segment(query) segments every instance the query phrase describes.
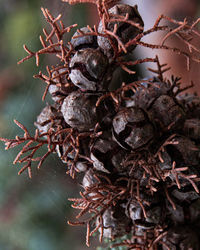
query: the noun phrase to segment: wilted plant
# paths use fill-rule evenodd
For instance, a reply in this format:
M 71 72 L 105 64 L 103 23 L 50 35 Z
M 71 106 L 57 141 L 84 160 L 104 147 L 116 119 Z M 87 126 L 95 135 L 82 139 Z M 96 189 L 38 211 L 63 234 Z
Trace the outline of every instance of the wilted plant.
M 43 48 L 37 52 L 33 52 L 24 46 L 28 54 L 20 63 L 35 56 L 38 66 L 40 54 L 52 54 L 60 59 L 59 65 L 46 65 L 47 74 L 40 72 L 34 77 L 41 79 L 47 84 L 43 97 L 43 101 L 48 93 L 52 96 L 54 104 L 46 106 L 37 118 L 35 135 L 31 136 L 26 128 L 20 122 L 14 121 L 24 132 L 24 136 L 18 136 L 14 139 L 0 138 L 5 144 L 7 149 L 23 144 L 22 148 L 13 163 L 24 163 L 18 174 L 28 169 L 29 178 L 32 177 L 32 167 L 34 162 L 38 162 L 36 167 L 40 168 L 46 158 L 52 153 L 57 153 L 60 159 L 67 165 L 69 174 L 74 178 L 76 173 L 84 173 L 82 185 L 81 198 L 69 200 L 74 202 L 73 207 L 80 210 L 76 222 L 68 222 L 72 225 L 86 225 L 87 229 L 86 243 L 89 247 L 90 237 L 98 230 L 101 242 L 103 238 L 113 239 L 129 234 L 129 239 L 122 241 L 114 246 L 125 246 L 129 249 L 199 249 L 200 209 L 199 205 L 200 169 L 200 98 L 196 95 L 181 93 L 194 85 L 192 83 L 185 88 L 181 88 L 181 78 L 172 76 L 171 79 L 165 79 L 164 74 L 170 68 L 165 64 L 161 65 L 158 57 L 152 58 L 144 58 L 128 61 L 126 55 L 131 53 L 137 45 L 153 49 L 160 49 L 169 50 L 186 57 L 189 70 L 191 60 L 200 62 L 200 50 L 193 45 L 193 36 L 200 37 L 196 27 L 200 20 L 190 24 L 185 20 L 181 22 L 162 15 L 156 20 L 153 27 L 144 32 L 144 24 L 136 6 L 131 6 L 124 4 L 117 4 L 117 1 L 87 1 L 96 4 L 100 20 L 99 25 L 92 27 L 88 26 L 76 31 L 69 43 L 62 37 L 77 25 L 65 27 L 60 16 L 54 18 L 47 9 L 42 9 L 45 18 L 51 27 L 51 32 L 43 30 L 45 38 L 40 35 L 40 40 Z M 130 74 L 135 74 L 132 66 L 152 61 L 156 65 L 156 69 L 148 69 L 157 75 L 151 78 L 134 81 L 128 84 L 122 82 L 120 88 L 110 91 L 110 84 L 116 69 L 120 67 Z M 166 32 L 160 44 L 151 44 L 143 41 L 143 37 L 155 32 Z M 176 36 L 188 46 L 188 52 L 167 45 L 167 39 L 172 36 Z M 36 152 L 44 145 L 48 150 L 42 157 L 35 157 Z M 164 25 L 160 24 L 163 19 L 169 23 Z M 191 55 L 190 51 L 196 51 L 195 57 Z M 82 1 L 66 1 L 74 4 Z

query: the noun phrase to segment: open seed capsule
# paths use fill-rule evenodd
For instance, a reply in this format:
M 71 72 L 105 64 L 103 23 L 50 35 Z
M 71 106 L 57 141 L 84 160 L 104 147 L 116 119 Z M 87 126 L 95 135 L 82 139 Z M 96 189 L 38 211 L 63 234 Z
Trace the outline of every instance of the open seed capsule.
M 100 50 L 88 48 L 77 51 L 70 61 L 70 72 L 69 76 L 74 85 L 84 91 L 102 91 L 106 87 L 105 85 L 110 79 L 107 75 L 108 63 L 108 59 Z
M 114 117 L 113 122 L 113 135 L 116 140 L 119 144 L 125 148 L 127 148 L 135 150 L 145 146 L 152 140 L 154 133 L 154 129 L 152 125 L 149 121 L 147 116 L 143 110 L 139 108 L 131 107 L 133 108 L 125 108 L 118 112 L 116 116 Z

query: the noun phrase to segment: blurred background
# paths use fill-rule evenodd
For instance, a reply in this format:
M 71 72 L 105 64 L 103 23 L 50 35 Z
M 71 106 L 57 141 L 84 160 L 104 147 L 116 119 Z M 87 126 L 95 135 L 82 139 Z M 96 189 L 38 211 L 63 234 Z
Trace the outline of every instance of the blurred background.
M 77 211 L 72 210 L 68 197 L 79 197 L 80 185 L 79 180 L 73 180 L 65 174 L 66 166 L 54 154 L 47 160 L 39 171 L 33 170 L 33 179 L 29 179 L 26 172 L 18 177 L 17 173 L 20 167 L 12 163 L 18 151 L 17 148 L 4 152 L 4 145 L 0 142 L 0 168 L 1 172 L 0 179 L 0 250 L 50 250 L 85 249 L 85 228 L 68 226 L 66 221 L 75 217 Z M 0 33 L 0 137 L 13 138 L 22 132 L 12 121 L 16 119 L 26 126 L 31 133 L 35 129 L 33 124 L 46 102 L 52 102 L 48 96 L 44 104 L 41 99 L 45 85 L 40 81 L 33 78 L 32 76 L 42 70 L 50 59 L 53 65 L 52 57 L 40 57 L 40 67 L 35 67 L 35 60 L 32 59 L 18 66 L 16 62 L 26 55 L 22 47 L 24 43 L 33 51 L 40 49 L 39 36 L 42 32 L 42 27 L 47 26 L 40 10 L 41 6 L 49 9 L 55 17 L 62 12 L 64 24 L 68 25 L 78 23 L 80 27 L 97 23 L 97 13 L 93 5 L 79 5 L 71 6 L 58 0 L 0 0 L 0 22 L 1 26 Z M 180 20 L 187 16 L 192 21 L 195 16 L 199 16 L 199 5 L 198 0 L 172 0 L 166 5 L 166 1 L 156 0 L 140 0 L 128 2 L 133 5 L 138 2 L 140 12 L 145 22 L 145 29 L 149 28 L 154 22 L 159 13 L 164 13 Z M 181 59 L 170 54 L 158 52 L 162 62 L 168 62 L 172 64 L 173 74 L 182 75 L 185 83 L 189 84 L 191 79 L 196 83 L 195 90 L 199 90 L 198 80 L 200 79 L 200 70 L 199 65 L 193 65 L 191 72 L 187 73 Z M 148 56 L 151 52 L 146 52 L 139 50 L 137 54 Z M 145 71 L 143 67 L 139 77 L 145 77 Z M 91 249 L 95 249 L 97 239 L 94 239 L 94 243 Z M 200 47 L 199 40 L 196 45 Z
M 0 143 L 0 168 L 1 172 L 0 179 L 0 250 L 49 250 L 86 249 L 85 244 L 85 229 L 78 227 L 72 227 L 67 225 L 67 220 L 74 218 L 77 211 L 71 210 L 71 204 L 68 200 L 69 197 L 78 197 L 80 189 L 78 181 L 73 181 L 70 177 L 65 174 L 67 168 L 54 154 L 47 160 L 39 172 L 33 168 L 33 177 L 31 181 L 25 172 L 21 176 L 16 175 L 21 166 L 17 165 L 11 165 L 19 149 L 18 148 L 5 151 L 3 143 Z M 0 34 L 0 137 L 13 138 L 17 135 L 22 135 L 22 131 L 13 123 L 13 119 L 16 119 L 26 126 L 32 134 L 35 129 L 33 124 L 40 112 L 47 102 L 51 102 L 50 98 L 45 100 L 45 103 L 41 100 L 45 85 L 44 83 L 31 77 L 40 70 L 45 71 L 44 67 L 50 58 L 41 57 L 41 65 L 37 69 L 34 58 L 18 66 L 17 62 L 26 55 L 22 47 L 25 43 L 31 50 L 36 51 L 40 48 L 39 36 L 42 32 L 43 25 L 48 27 L 45 22 L 40 8 L 43 7 L 49 8 L 53 15 L 63 14 L 63 20 L 66 25 L 78 22 L 82 28 L 86 23 L 86 10 L 85 6 L 69 6 L 68 4 L 53 0 L 0 0 L 0 21 L 1 25 Z

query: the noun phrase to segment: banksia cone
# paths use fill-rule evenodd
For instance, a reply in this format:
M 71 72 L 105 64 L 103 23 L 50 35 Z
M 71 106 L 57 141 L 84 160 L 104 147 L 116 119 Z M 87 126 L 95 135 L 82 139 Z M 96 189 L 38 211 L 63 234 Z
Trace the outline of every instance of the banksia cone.
M 104 237 L 113 240 L 113 246 L 125 246 L 129 249 L 199 249 L 200 243 L 200 199 L 199 195 L 200 181 L 200 98 L 196 95 L 182 94 L 180 78 L 176 77 L 169 79 L 164 79 L 164 72 L 170 68 L 160 64 L 158 57 L 140 59 L 128 62 L 125 58 L 126 53 L 132 52 L 137 45 L 155 49 L 163 49 L 172 50 L 187 57 L 188 61 L 192 60 L 200 62 L 198 58 L 164 44 L 169 36 L 177 35 L 191 48 L 192 40 L 188 38 L 188 34 L 200 36 L 195 27 L 198 21 L 191 25 L 186 22 L 182 23 L 166 17 L 159 17 L 152 29 L 143 32 L 144 24 L 136 6 L 132 6 L 111 2 L 97 2 L 100 20 L 99 26 L 92 28 L 88 26 L 76 31 L 70 42 L 63 41 L 63 35 L 71 30 L 75 25 L 66 28 L 59 17 L 54 18 L 47 9 L 42 9 L 44 16 L 53 29 L 50 35 L 44 30 L 46 41 L 41 37 L 42 49 L 35 53 L 25 48 L 29 55 L 20 61 L 20 63 L 34 56 L 38 65 L 40 54 L 49 53 L 53 54 L 60 58 L 60 65 L 47 67 L 48 76 L 40 72 L 36 77 L 46 82 L 47 86 L 43 98 L 49 91 L 54 104 L 45 106 L 35 123 L 37 128 L 34 136 L 30 135 L 27 129 L 17 121 L 14 122 L 24 131 L 24 137 L 17 137 L 13 139 L 0 138 L 6 145 L 6 149 L 26 143 L 15 159 L 14 163 L 25 163 L 19 173 L 27 169 L 31 178 L 32 162 L 38 161 L 38 169 L 50 153 L 57 153 L 59 157 L 67 166 L 69 174 L 74 178 L 76 173 L 82 172 L 83 176 L 81 198 L 69 199 L 74 202 L 73 207 L 81 210 L 75 222 L 68 222 L 72 225 L 86 225 L 87 229 L 86 243 L 89 247 L 90 237 L 97 231 L 100 236 L 100 242 Z M 149 79 L 138 80 L 128 84 L 122 83 L 120 88 L 111 91 L 109 87 L 116 68 L 120 67 L 130 74 L 135 73 L 130 67 L 145 62 L 154 62 L 158 69 L 149 69 L 158 75 Z M 154 45 L 142 42 L 144 36 L 164 29 L 167 33 L 162 44 Z M 47 145 L 47 153 L 40 157 L 34 158 L 35 153 L 40 147 Z M 176 25 L 173 29 L 166 25 L 162 26 L 159 21 L 163 18 Z M 118 243 L 114 244 L 114 239 L 126 235 L 127 239 Z M 85 219 L 81 219 L 82 215 L 87 215 Z M 58 39 L 54 44 L 53 38 Z

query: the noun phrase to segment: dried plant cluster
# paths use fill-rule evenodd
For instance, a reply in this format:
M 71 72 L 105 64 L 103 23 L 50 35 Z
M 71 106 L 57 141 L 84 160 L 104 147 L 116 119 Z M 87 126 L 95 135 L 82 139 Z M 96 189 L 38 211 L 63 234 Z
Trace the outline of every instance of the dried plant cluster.
M 192 36 L 200 37 L 200 33 L 196 29 L 197 21 L 190 26 L 186 20 L 179 22 L 164 16 L 160 16 L 151 29 L 144 31 L 144 24 L 136 6 L 118 4 L 114 1 L 89 1 L 97 5 L 100 21 L 98 26 L 81 28 L 76 31 L 69 43 L 62 36 L 76 26 L 65 27 L 60 16 L 54 18 L 47 9 L 42 9 L 45 18 L 51 27 L 51 31 L 43 30 L 45 38 L 40 35 L 40 40 L 43 48 L 37 52 L 33 52 L 24 46 L 29 55 L 19 62 L 35 57 L 38 66 L 40 54 L 52 54 L 60 59 L 60 64 L 52 66 L 46 66 L 47 74 L 40 73 L 34 77 L 42 79 L 47 85 L 42 99 L 49 93 L 54 103 L 45 107 L 37 118 L 35 135 L 31 136 L 26 128 L 16 120 L 15 122 L 24 132 L 23 136 L 18 136 L 14 139 L 1 138 L 7 149 L 23 144 L 22 148 L 13 163 L 24 163 L 19 174 L 27 169 L 30 177 L 33 163 L 37 162 L 38 169 L 50 153 L 56 153 L 67 166 L 69 173 L 74 179 L 76 172 L 83 176 L 81 198 L 69 200 L 74 202 L 73 207 L 80 210 L 76 222 L 68 222 L 72 225 L 86 225 L 87 229 L 86 243 L 89 247 L 90 237 L 98 230 L 101 242 L 103 238 L 115 239 L 124 235 L 130 235 L 129 240 L 123 241 L 115 246 L 125 246 L 129 249 L 200 249 L 200 201 L 199 197 L 200 177 L 200 97 L 194 94 L 181 94 L 186 88 L 181 88 L 180 78 L 176 77 L 165 79 L 163 75 L 170 68 L 165 64 L 161 65 L 158 58 L 146 58 L 128 61 L 126 55 L 132 52 L 137 45 L 155 49 L 170 50 L 186 57 L 189 68 L 190 59 L 199 62 L 200 51 L 192 44 Z M 124 82 L 120 83 L 121 87 L 111 91 L 109 87 L 116 69 L 120 67 L 130 74 L 134 74 L 133 66 L 145 62 L 154 62 L 157 69 L 148 69 L 157 75 L 149 79 L 138 80 L 128 84 Z M 142 41 L 143 37 L 154 32 L 164 32 L 163 39 L 160 44 L 150 44 Z M 181 51 L 177 48 L 172 48 L 167 45 L 167 39 L 172 36 L 177 36 L 188 48 L 188 52 Z M 47 152 L 41 157 L 34 156 L 43 145 L 47 148 Z M 191 55 L 192 50 L 196 52 L 195 57 Z M 165 24 L 160 24 L 164 18 Z M 75 3 L 80 1 L 71 1 Z

